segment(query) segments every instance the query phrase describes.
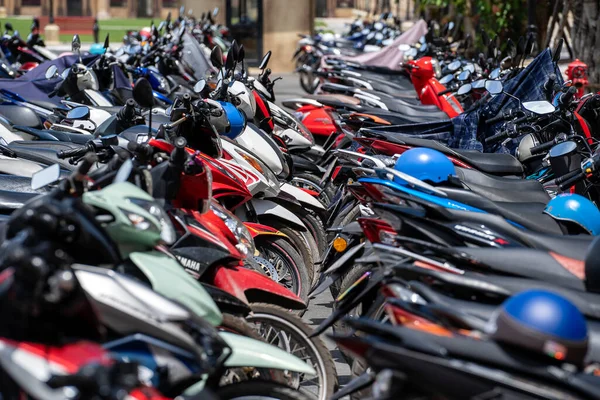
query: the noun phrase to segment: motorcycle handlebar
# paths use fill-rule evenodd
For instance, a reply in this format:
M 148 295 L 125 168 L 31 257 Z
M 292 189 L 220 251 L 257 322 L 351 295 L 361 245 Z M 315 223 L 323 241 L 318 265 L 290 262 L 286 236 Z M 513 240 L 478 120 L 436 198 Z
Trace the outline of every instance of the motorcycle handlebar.
M 122 107 L 119 111 L 117 116 L 119 120 L 125 121 L 132 120 L 135 116 L 135 101 L 132 99 L 128 99 L 126 103 L 123 108 Z
M 499 133 L 485 139 L 485 144 L 492 144 L 501 140 L 507 137 L 508 137 L 508 132 L 504 131 Z
M 559 185 L 560 190 L 563 191 L 567 190 L 575 184 L 582 180 L 586 177 L 586 175 L 583 171 L 577 170 L 577 174 L 576 174 L 568 179 L 566 179 L 563 183 Z M 558 178 L 557 178 L 556 182 L 558 182 L 560 178 L 564 178 L 562 177 Z
M 530 151 L 532 155 L 542 154 L 543 153 L 549 150 L 556 144 L 556 140 L 551 140 L 551 141 L 535 146 L 531 147 Z
M 559 103 L 564 106 L 569 105 L 573 99 L 577 91 L 578 90 L 574 87 L 570 87 L 568 90 L 559 97 Z
M 91 149 L 89 145 L 85 145 L 84 147 L 75 149 L 58 151 L 57 156 L 60 159 L 72 158 L 76 158 L 84 156 L 87 152 L 92 151 L 94 150 L 92 149 Z

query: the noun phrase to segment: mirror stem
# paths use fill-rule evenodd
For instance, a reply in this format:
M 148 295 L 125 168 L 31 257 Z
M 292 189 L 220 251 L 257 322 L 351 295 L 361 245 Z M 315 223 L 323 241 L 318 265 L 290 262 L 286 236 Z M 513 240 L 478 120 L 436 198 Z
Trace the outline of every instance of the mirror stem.
M 149 129 L 148 134 L 148 139 L 149 141 L 152 137 L 152 119 L 153 107 L 150 107 L 150 110 L 148 120 Z

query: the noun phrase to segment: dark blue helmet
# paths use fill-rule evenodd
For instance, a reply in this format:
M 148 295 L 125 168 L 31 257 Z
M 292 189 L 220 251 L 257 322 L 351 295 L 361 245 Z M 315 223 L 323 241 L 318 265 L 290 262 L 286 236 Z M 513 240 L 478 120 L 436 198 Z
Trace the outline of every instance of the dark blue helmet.
M 563 297 L 552 292 L 541 290 L 529 290 L 513 296 L 504 302 L 498 309 L 491 321 L 492 327 L 491 337 L 498 342 L 524 348 L 540 354 L 546 355 L 556 360 L 582 366 L 588 347 L 588 336 L 586 320 L 576 306 Z

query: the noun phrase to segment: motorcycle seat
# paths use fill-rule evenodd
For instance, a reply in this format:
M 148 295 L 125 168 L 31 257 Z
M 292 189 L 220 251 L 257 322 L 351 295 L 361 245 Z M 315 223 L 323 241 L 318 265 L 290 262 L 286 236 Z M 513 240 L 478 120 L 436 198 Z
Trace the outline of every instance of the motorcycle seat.
M 91 138 L 91 136 L 83 134 L 60 131 L 48 129 L 39 129 L 30 127 L 22 126 L 14 126 L 14 129 L 24 132 L 36 137 L 41 141 L 49 141 L 70 142 L 78 144 L 84 144 L 88 142 Z
M 516 158 L 509 154 L 491 153 L 483 153 L 478 151 L 453 149 L 437 141 L 429 139 L 423 139 L 404 134 L 379 130 L 363 130 L 364 133 L 382 137 L 394 143 L 416 147 L 425 147 L 434 149 L 459 160 L 465 162 L 482 171 L 492 175 L 523 175 L 523 166 Z M 385 128 L 390 130 L 390 127 Z
M 542 233 L 559 234 L 564 233 L 557 221 L 548 215 L 543 213 L 546 203 L 518 202 L 495 202 L 477 193 L 468 190 L 452 188 L 444 188 L 442 189 L 448 196 L 448 198 L 494 214 L 502 216 L 508 220 L 534 231 Z
M 576 290 L 586 291 L 584 283 L 585 269 L 583 260 L 577 260 L 563 264 L 549 252 L 526 248 L 484 248 L 458 247 L 454 248 L 471 256 L 488 267 L 495 273 L 503 275 L 514 275 L 553 283 Z M 484 267 L 481 271 L 487 273 L 488 269 Z
M 52 110 L 61 106 L 61 105 L 45 100 L 27 100 L 27 102 L 45 109 L 48 110 Z
M 79 145 L 74 143 L 50 141 L 16 141 L 11 143 L 7 146 L 16 153 L 17 157 L 25 159 L 47 165 L 58 163 L 63 169 L 71 170 L 75 167 L 69 163 L 68 159 L 59 159 L 57 156 L 57 152 L 61 150 L 69 150 L 82 147 Z
M 484 196 L 493 201 L 508 202 L 528 202 L 547 203 L 551 198 L 538 180 L 532 180 L 520 179 L 516 177 L 512 178 L 489 175 L 474 169 L 467 169 L 456 167 L 457 176 L 461 182 L 471 190 Z
M 324 94 L 320 95 L 309 95 L 305 97 L 316 100 L 322 104 L 327 105 L 327 101 L 333 100 L 351 105 L 360 105 L 360 100 L 354 97 L 340 94 Z
M 20 208 L 28 201 L 38 195 L 38 193 L 32 192 L 25 192 L 4 190 L 0 190 L 0 214 L 9 214 L 13 211 Z M 1 181 L 4 183 L 4 180 Z
M 432 106 L 414 105 L 408 104 L 400 99 L 387 99 L 382 102 L 387 106 L 389 110 L 395 112 L 408 119 L 416 122 L 433 121 L 441 121 L 450 120 L 446 113 L 435 106 L 431 107 Z
M 39 117 L 32 109 L 25 107 L 14 105 L 0 105 L 0 114 L 6 118 L 11 124 L 16 125 L 20 125 L 37 128 L 43 126 Z

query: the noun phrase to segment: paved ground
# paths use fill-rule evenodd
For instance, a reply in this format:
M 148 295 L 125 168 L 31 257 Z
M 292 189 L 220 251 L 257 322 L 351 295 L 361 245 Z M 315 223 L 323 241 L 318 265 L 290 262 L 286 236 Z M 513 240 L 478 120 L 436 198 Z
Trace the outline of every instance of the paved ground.
M 303 319 L 315 327 L 330 315 L 333 300 L 329 291 L 327 291 L 310 302 L 309 308 Z M 298 76 L 293 74 L 282 74 L 283 79 L 277 82 L 275 88 L 276 97 L 278 103 L 282 100 L 295 97 L 299 97 L 305 94 L 299 85 Z M 342 385 L 348 382 L 350 371 L 348 364 L 344 360 L 340 352 L 335 347 L 334 343 L 327 340 L 327 344 L 331 351 L 335 362 L 340 384 Z

